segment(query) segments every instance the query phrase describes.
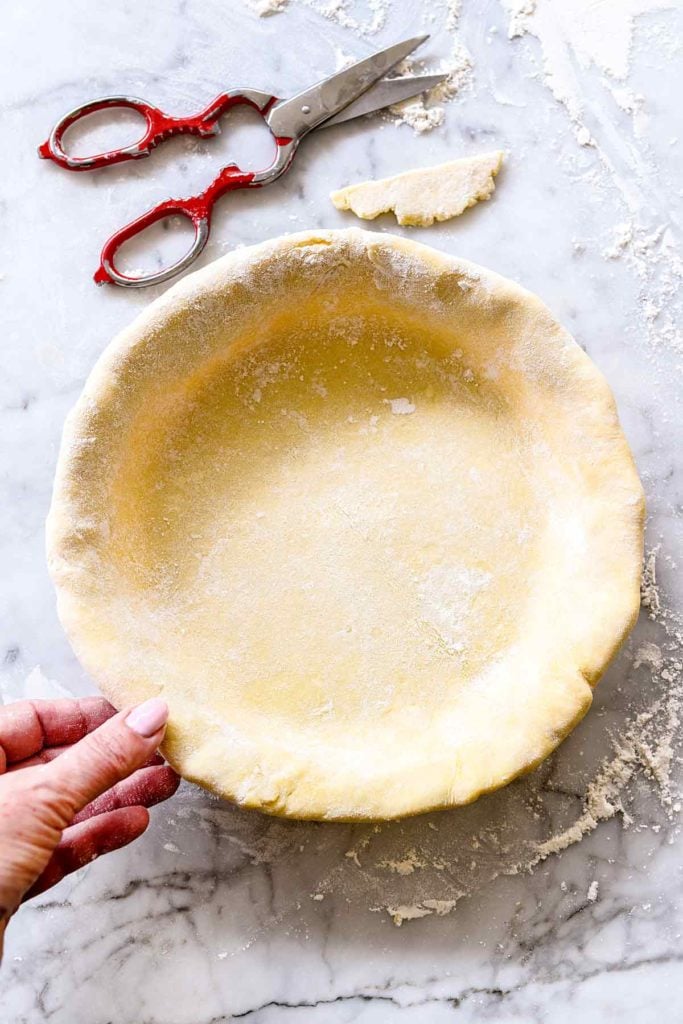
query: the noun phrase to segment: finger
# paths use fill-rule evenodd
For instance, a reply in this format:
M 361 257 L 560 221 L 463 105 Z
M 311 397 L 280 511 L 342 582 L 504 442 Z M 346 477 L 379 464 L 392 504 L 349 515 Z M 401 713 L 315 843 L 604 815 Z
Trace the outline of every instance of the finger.
M 149 822 L 149 813 L 144 807 L 124 807 L 95 817 L 66 829 L 48 864 L 36 882 L 23 897 L 24 902 L 53 886 L 64 877 L 91 862 L 100 856 L 123 847 L 144 833 Z
M 180 777 L 168 766 L 142 768 L 127 779 L 119 783 L 87 805 L 83 810 L 74 817 L 74 824 L 113 810 L 131 806 L 141 806 L 150 807 L 172 796 L 178 788 Z
M 6 769 L 7 764 L 27 758 L 47 746 L 72 744 L 100 725 L 115 713 L 115 709 L 102 697 L 87 697 L 79 699 L 43 700 L 20 701 L 0 708 L 0 773 Z
M 153 698 L 136 707 L 119 713 L 52 761 L 32 770 L 42 774 L 41 780 L 51 792 L 51 808 L 63 819 L 64 827 L 89 803 L 117 783 L 128 777 L 152 755 L 162 740 L 169 709 L 165 702 L 157 698 Z
M 33 756 L 24 760 L 16 762 L 8 766 L 7 771 L 8 774 L 38 765 L 49 763 L 69 749 L 71 745 L 46 748 Z M 144 768 L 156 765 L 161 765 L 165 763 L 162 755 L 155 751 L 140 767 Z

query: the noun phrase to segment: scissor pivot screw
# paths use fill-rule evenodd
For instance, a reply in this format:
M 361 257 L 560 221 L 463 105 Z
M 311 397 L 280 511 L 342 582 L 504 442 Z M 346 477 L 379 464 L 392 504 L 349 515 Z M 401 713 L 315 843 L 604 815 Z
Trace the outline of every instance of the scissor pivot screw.
M 309 114 L 311 111 L 311 107 L 308 105 L 303 105 L 301 109 L 303 114 Z

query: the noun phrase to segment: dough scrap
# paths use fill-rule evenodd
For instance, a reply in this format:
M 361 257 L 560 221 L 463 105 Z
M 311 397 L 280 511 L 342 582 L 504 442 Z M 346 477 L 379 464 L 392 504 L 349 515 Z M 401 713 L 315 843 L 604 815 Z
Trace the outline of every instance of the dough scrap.
M 538 765 L 576 724 L 590 705 L 592 689 L 638 613 L 644 511 L 642 491 L 609 389 L 591 361 L 536 297 L 488 270 L 392 235 L 353 230 L 297 233 L 230 254 L 180 282 L 149 306 L 102 354 L 65 426 L 47 530 L 48 564 L 57 588 L 59 614 L 81 663 L 117 707 L 162 694 L 172 711 L 163 751 L 181 774 L 246 807 L 292 817 L 357 820 L 393 818 L 468 802 Z
M 399 225 L 430 226 L 436 221 L 444 221 L 457 216 L 480 201 L 490 198 L 495 189 L 494 179 L 502 165 L 504 154 L 501 150 L 461 159 L 430 167 L 416 169 L 392 177 L 368 181 L 345 187 L 329 195 L 338 210 L 350 210 L 362 219 L 372 220 L 384 213 L 394 211 Z

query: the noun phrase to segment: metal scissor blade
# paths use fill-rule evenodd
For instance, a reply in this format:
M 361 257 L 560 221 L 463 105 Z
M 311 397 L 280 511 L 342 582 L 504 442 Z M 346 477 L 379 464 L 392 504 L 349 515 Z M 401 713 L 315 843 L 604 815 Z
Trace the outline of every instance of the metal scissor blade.
M 392 79 L 385 79 L 377 83 L 356 100 L 344 108 L 337 114 L 322 123 L 318 128 L 323 129 L 381 109 L 418 95 L 429 90 L 443 81 L 449 76 L 445 73 L 432 75 L 414 76 L 405 76 Z
M 276 103 L 267 116 L 267 122 L 276 137 L 301 138 L 309 131 L 336 114 L 360 96 L 417 47 L 427 39 L 427 34 L 403 41 L 376 53 L 325 79 L 290 99 Z

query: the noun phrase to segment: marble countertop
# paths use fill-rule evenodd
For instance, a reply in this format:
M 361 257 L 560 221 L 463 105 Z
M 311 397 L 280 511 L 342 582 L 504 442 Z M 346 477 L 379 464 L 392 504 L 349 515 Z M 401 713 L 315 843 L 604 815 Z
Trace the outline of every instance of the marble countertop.
M 456 49 L 462 86 L 430 133 L 376 117 L 312 135 L 290 173 L 266 191 L 227 197 L 220 204 L 202 265 L 232 248 L 290 231 L 355 223 L 332 207 L 327 193 L 346 183 L 499 147 L 509 153 L 493 199 L 451 222 L 426 229 L 400 229 L 386 216 L 370 228 L 397 231 L 491 267 L 537 292 L 602 369 L 613 389 L 648 495 L 646 605 L 634 634 L 597 689 L 594 709 L 554 758 L 533 775 L 466 809 L 392 825 L 358 826 L 282 822 L 235 809 L 184 783 L 175 800 L 154 810 L 151 830 L 138 843 L 87 868 L 21 910 L 9 928 L 0 983 L 0 1019 L 18 1024 L 211 1024 L 244 1019 L 256 1024 L 332 1022 L 599 1022 L 625 1018 L 634 1024 L 683 1019 L 683 838 L 680 834 L 680 659 L 683 588 L 676 567 L 682 531 L 681 409 L 680 268 L 675 219 L 680 216 L 680 48 L 683 7 L 625 3 L 613 31 L 630 31 L 626 9 L 653 8 L 636 19 L 629 75 L 547 33 L 548 3 L 539 0 L 538 21 L 510 11 L 525 5 L 489 0 L 437 3 L 291 0 L 269 18 L 240 0 L 114 0 L 110 3 L 56 0 L 49 4 L 13 4 L 4 12 L 0 104 L 6 146 L 0 194 L 0 260 L 4 356 L 0 387 L 0 694 L 3 700 L 93 691 L 59 627 L 44 555 L 44 525 L 62 423 L 101 349 L 164 287 L 141 292 L 94 288 L 91 278 L 103 239 L 169 193 L 191 194 L 231 158 L 259 160 L 268 145 L 247 115 L 214 142 L 174 140 L 146 162 L 73 176 L 36 158 L 35 148 L 59 115 L 87 98 L 118 91 L 140 95 L 175 113 L 198 108 L 227 86 L 246 85 L 288 93 L 326 75 L 348 57 L 425 29 L 434 34 L 424 49 L 426 67 L 435 68 Z M 573 0 L 554 9 L 588 9 L 588 0 Z

